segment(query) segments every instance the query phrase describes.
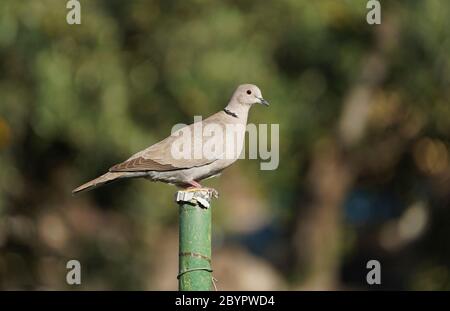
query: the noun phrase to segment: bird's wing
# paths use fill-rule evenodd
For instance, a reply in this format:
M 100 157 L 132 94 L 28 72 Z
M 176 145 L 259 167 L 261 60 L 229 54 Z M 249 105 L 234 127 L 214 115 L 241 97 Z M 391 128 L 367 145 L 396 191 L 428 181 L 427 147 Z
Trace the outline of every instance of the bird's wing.
M 203 152 L 196 158 L 194 154 L 195 147 L 201 148 L 207 138 L 195 131 L 194 126 L 196 122 L 175 132 L 170 136 L 163 140 L 134 155 L 127 160 L 110 168 L 110 172 L 125 172 L 148 171 L 166 171 L 183 169 L 202 166 L 209 164 L 219 159 L 221 155 L 212 158 L 203 156 Z M 174 157 L 172 150 L 174 142 L 178 146 L 182 144 L 190 147 L 191 152 L 189 158 L 184 158 L 179 155 Z M 222 124 L 220 119 L 217 114 L 203 120 L 203 125 L 206 123 L 216 122 L 220 125 Z M 182 131 L 189 130 L 190 135 L 183 135 Z

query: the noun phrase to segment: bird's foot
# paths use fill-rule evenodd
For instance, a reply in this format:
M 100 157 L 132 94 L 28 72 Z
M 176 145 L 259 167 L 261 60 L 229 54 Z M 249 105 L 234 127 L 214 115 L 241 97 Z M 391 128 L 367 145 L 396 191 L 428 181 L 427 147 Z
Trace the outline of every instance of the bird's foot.
M 215 199 L 219 198 L 219 193 L 216 189 L 212 188 L 206 188 L 211 196 L 212 197 L 217 198 Z
M 207 191 L 210 196 L 218 199 L 219 195 L 218 191 L 212 188 L 204 187 L 199 183 L 194 180 L 192 181 L 191 182 L 190 180 L 189 185 L 191 185 L 184 190 L 189 192 L 202 191 Z
M 205 187 L 201 186 L 200 187 L 196 187 L 192 186 L 194 187 L 189 187 L 183 190 L 184 191 L 190 192 L 203 191 L 207 191 L 210 195 L 212 197 L 217 198 L 219 197 L 219 193 L 216 189 L 212 188 Z

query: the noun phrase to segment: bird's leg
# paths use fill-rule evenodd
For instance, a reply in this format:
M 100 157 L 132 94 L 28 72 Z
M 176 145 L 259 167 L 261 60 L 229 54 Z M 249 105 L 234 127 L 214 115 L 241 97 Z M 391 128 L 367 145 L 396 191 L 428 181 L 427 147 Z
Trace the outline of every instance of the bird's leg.
M 203 188 L 203 186 L 199 183 L 194 180 L 188 182 L 189 184 L 190 185 L 194 188 Z
M 194 180 L 188 182 L 188 183 L 190 186 L 185 189 L 185 191 L 192 192 L 194 192 L 200 190 L 205 190 L 209 192 L 213 197 L 218 198 L 219 194 L 218 191 L 212 188 L 204 187 L 199 183 Z

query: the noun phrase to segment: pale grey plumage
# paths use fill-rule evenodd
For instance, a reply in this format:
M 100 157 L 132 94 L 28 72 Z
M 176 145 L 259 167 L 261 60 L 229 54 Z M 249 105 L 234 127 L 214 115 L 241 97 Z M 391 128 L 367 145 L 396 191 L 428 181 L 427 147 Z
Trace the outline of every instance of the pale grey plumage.
M 144 177 L 154 181 L 159 181 L 180 186 L 188 186 L 201 180 L 218 174 L 224 169 L 236 161 L 244 144 L 245 128 L 250 107 L 257 103 L 269 105 L 262 97 L 261 92 L 257 86 L 250 84 L 244 84 L 239 86 L 233 94 L 226 108 L 201 121 L 203 128 L 211 123 L 223 128 L 230 124 L 238 125 L 240 138 L 233 142 L 236 156 L 223 158 L 219 157 L 206 157 L 202 154 L 199 158 L 192 158 L 187 159 L 174 157 L 172 153 L 172 145 L 179 137 L 180 131 L 188 129 L 191 133 L 190 140 L 184 141 L 191 144 L 193 151 L 196 143 L 206 144 L 209 139 L 216 140 L 216 136 L 206 137 L 194 130 L 195 123 L 174 133 L 165 139 L 133 155 L 129 159 L 110 168 L 109 172 L 76 188 L 73 193 L 89 190 L 109 182 L 122 178 L 129 178 Z

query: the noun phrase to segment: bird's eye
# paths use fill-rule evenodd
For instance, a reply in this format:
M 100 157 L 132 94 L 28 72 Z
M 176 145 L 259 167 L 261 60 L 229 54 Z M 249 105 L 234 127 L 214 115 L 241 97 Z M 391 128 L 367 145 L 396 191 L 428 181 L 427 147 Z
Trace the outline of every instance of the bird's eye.
M 249 95 L 252 93 L 251 90 L 247 90 L 246 93 Z

